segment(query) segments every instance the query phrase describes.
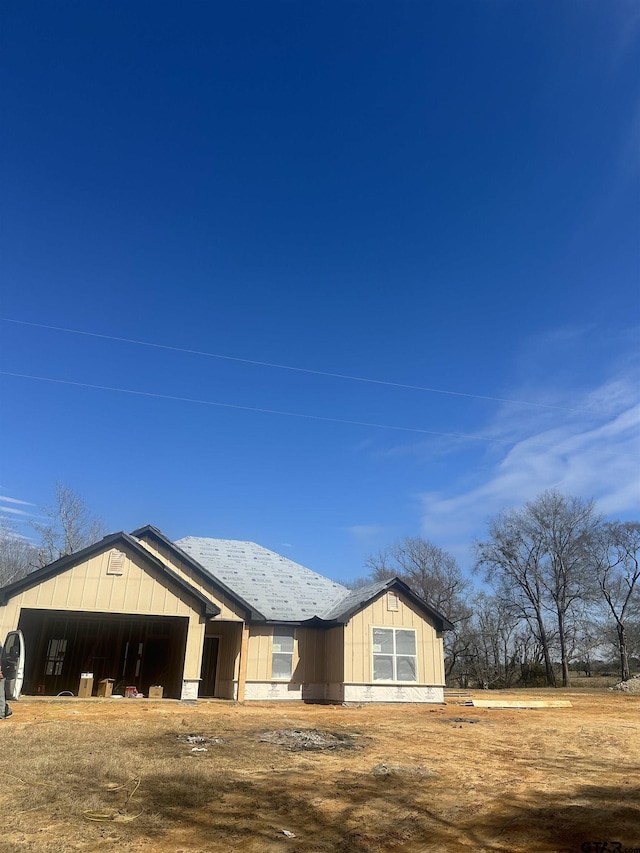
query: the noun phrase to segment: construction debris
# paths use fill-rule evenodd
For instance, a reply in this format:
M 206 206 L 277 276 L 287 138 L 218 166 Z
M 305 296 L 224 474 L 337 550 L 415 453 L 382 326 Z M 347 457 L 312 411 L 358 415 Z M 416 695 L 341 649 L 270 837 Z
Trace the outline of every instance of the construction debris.
M 311 751 L 352 749 L 356 747 L 354 735 L 349 734 L 325 732 L 315 729 L 302 730 L 298 729 L 288 729 L 284 730 L 264 732 L 260 737 L 260 741 L 282 746 L 292 751 Z
M 189 744 L 196 745 L 203 748 L 206 745 L 225 743 L 223 739 L 218 737 L 210 737 L 202 735 L 190 734 L 185 735 L 179 734 L 176 736 L 178 741 Z
M 388 777 L 392 776 L 409 777 L 419 779 L 423 779 L 432 777 L 436 775 L 434 771 L 421 765 L 413 767 L 395 764 L 379 763 L 372 768 L 372 774 L 377 777 Z
M 627 693 L 640 693 L 640 675 L 636 675 L 625 681 L 620 681 L 609 689 L 613 691 L 619 691 Z

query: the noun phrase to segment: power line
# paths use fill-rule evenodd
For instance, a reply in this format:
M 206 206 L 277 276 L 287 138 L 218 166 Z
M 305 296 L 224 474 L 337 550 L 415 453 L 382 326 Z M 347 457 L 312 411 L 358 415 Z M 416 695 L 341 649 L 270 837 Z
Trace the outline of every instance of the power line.
M 192 398 L 177 396 L 139 390 L 79 382 L 70 380 L 4 371 L 0 371 L 0 375 L 91 389 L 162 399 L 166 400 L 253 412 L 340 424 L 407 432 L 444 437 L 510 445 L 517 442 L 500 439 L 468 434 L 438 431 L 370 422 L 342 419 L 324 416 L 278 410 Z
M 409 390 L 475 399 L 506 404 L 519 405 L 586 414 L 594 414 L 603 413 L 596 409 L 585 409 L 484 395 L 408 384 L 372 378 L 363 377 L 275 363 L 179 347 L 171 345 L 132 339 L 110 335 L 9 318 L 0 317 L 0 321 L 83 336 L 188 354 L 275 369 L 301 373 L 355 382 L 379 385 Z

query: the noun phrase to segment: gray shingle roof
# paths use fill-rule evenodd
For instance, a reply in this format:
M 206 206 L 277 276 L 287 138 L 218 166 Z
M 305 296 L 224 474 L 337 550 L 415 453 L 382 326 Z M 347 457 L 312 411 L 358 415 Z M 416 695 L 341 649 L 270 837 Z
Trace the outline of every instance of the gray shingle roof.
M 316 617 L 326 618 L 324 614 L 335 609 L 342 613 L 346 608 L 341 606 L 344 600 L 351 597 L 350 591 L 345 587 L 255 543 L 242 541 L 193 537 L 186 537 L 174 543 L 195 560 L 212 575 L 244 599 L 269 620 L 282 621 L 303 621 Z
M 390 580 L 386 580 L 367 586 L 358 588 L 350 592 L 344 597 L 339 600 L 322 614 L 322 618 L 326 620 L 335 620 L 340 621 L 342 617 L 345 617 L 361 605 L 369 601 L 375 597 L 381 592 L 390 586 Z

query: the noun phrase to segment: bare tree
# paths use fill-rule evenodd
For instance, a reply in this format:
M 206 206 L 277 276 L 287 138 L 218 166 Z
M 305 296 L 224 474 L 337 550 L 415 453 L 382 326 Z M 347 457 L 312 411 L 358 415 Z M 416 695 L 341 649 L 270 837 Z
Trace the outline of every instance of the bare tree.
M 586 677 L 591 677 L 594 664 L 597 660 L 596 656 L 608 642 L 606 623 L 606 618 L 603 618 L 602 607 L 594 606 L 592 602 L 587 601 L 579 603 L 573 610 L 571 622 L 572 632 L 568 637 L 569 653 L 574 668 L 584 671 Z
M 474 600 L 473 614 L 470 627 L 471 641 L 469 645 L 468 668 L 478 686 L 485 688 L 507 687 L 517 680 L 521 658 L 521 651 L 517 629 L 520 623 L 516 615 L 498 599 L 481 592 Z
M 56 501 L 54 505 L 44 509 L 49 521 L 46 525 L 32 522 L 32 526 L 41 539 L 37 547 L 39 564 L 43 566 L 69 554 L 73 553 L 103 537 L 105 533 L 105 527 L 102 520 L 92 515 L 81 497 L 69 487 L 61 483 L 56 483 Z
M 36 568 L 38 564 L 38 554 L 36 548 L 26 538 L 22 536 L 13 528 L 9 522 L 3 519 L 0 523 L 0 586 L 4 586 L 24 577 Z
M 625 627 L 626 644 L 630 666 L 634 662 L 636 668 L 640 668 L 640 615 L 634 619 L 628 620 Z
M 371 572 L 371 576 L 374 581 L 380 581 L 396 576 L 405 582 L 418 595 L 454 623 L 467 613 L 466 597 L 469 586 L 468 580 L 464 578 L 454 557 L 429 541 L 419 537 L 408 537 L 369 557 L 365 564 Z
M 616 643 L 619 656 L 621 677 L 624 681 L 630 678 L 629 654 L 627 632 L 627 621 L 640 616 L 640 522 L 612 522 L 601 526 L 597 535 L 592 538 L 589 544 L 589 551 L 596 573 L 598 585 L 615 625 L 616 631 Z
M 564 686 L 570 686 L 569 664 L 570 656 L 569 636 L 572 632 L 571 617 L 577 611 L 576 604 L 593 598 L 595 588 L 593 572 L 588 556 L 588 543 L 595 534 L 600 523 L 592 502 L 577 497 L 565 496 L 555 491 L 546 491 L 519 511 L 507 513 L 491 524 L 489 540 L 478 545 L 478 565 L 484 567 L 488 580 L 498 584 L 499 589 L 532 625 L 544 649 L 548 684 L 553 685 L 555 681 L 551 663 L 549 638 L 544 616 L 546 612 L 553 614 L 556 623 Z
M 364 588 L 371 585 L 375 581 L 369 576 L 359 576 L 355 578 L 348 580 L 340 580 L 341 585 L 351 590 L 355 590 Z
M 563 686 L 570 686 L 569 662 L 571 657 L 567 638 L 572 630 L 570 619 L 575 604 L 595 599 L 595 581 L 588 555 L 589 543 L 596 534 L 601 522 L 595 511 L 593 502 L 570 496 L 565 496 L 555 491 L 547 491 L 526 506 L 525 511 L 533 536 L 537 536 L 543 544 L 544 554 L 541 576 L 557 621 Z
M 485 580 L 494 587 L 498 599 L 515 615 L 527 623 L 542 652 L 548 686 L 555 686 L 556 682 L 551 655 L 551 636 L 545 620 L 544 586 L 542 578 L 542 564 L 544 557 L 543 541 L 530 527 L 525 512 L 516 510 L 500 514 L 490 522 L 487 540 L 476 543 L 476 569 L 483 571 Z

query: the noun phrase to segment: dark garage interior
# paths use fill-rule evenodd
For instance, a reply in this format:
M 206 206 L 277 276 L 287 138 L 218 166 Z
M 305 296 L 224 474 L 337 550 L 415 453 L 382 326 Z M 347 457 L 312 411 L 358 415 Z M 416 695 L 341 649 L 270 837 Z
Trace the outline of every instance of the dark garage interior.
M 100 679 L 110 678 L 114 681 L 113 692 L 123 694 L 126 687 L 134 686 L 147 697 L 150 685 L 163 685 L 165 697 L 180 698 L 188 619 L 181 617 L 146 617 L 115 614 L 22 609 L 18 626 L 24 634 L 26 651 L 24 693 L 54 696 L 64 692 L 78 693 L 81 673 L 93 672 L 94 696 Z

